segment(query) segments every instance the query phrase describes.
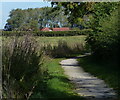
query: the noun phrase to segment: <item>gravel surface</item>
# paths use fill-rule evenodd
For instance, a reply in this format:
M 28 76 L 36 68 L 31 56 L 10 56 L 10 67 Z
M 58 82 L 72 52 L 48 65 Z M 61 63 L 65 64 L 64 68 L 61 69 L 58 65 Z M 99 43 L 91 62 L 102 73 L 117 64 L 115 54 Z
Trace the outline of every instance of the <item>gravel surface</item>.
M 65 73 L 71 81 L 71 82 L 75 84 L 75 89 L 74 91 L 78 93 L 80 95 L 85 97 L 89 100 L 117 100 L 116 98 L 116 94 L 114 90 L 113 89 L 108 87 L 103 80 L 99 79 L 96 77 L 95 77 L 89 73 L 85 72 L 78 64 L 78 62 L 76 58 L 72 58 L 70 59 L 62 60 L 60 63 L 62 66 L 65 72 Z

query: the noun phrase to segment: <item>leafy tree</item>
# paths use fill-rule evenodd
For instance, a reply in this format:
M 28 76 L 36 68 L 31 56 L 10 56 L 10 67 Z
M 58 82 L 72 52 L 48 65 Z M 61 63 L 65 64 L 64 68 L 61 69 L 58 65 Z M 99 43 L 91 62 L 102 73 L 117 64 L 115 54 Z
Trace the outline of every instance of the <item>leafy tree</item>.
M 96 2 L 98 3 L 94 3 L 92 6 L 91 11 L 92 16 L 90 26 L 93 30 L 97 32 L 98 31 L 97 27 L 98 29 L 99 25 L 100 20 L 104 18 L 109 16 L 112 12 L 114 10 L 117 8 L 119 3 L 115 2 Z
M 20 9 L 15 9 L 17 10 L 12 10 L 10 13 L 9 17 L 10 17 L 7 21 L 9 26 L 10 25 L 14 28 L 12 29 L 20 27 L 21 24 L 24 23 L 24 17 L 25 19 L 24 12 Z
M 12 26 L 7 24 L 4 26 L 4 31 L 11 31 L 12 30 Z
M 87 42 L 91 47 L 93 53 L 96 57 L 101 59 L 112 58 L 112 59 L 115 58 L 116 60 L 118 53 L 119 47 L 119 43 L 120 43 L 118 38 L 119 36 L 119 29 L 118 20 L 119 22 L 118 13 L 118 6 L 114 6 L 118 4 L 117 3 L 99 3 L 95 5 L 95 8 L 98 7 L 98 11 L 96 8 L 96 11 L 94 15 L 94 18 L 96 15 L 96 19 L 92 20 L 95 21 L 90 25 L 94 28 L 93 29 L 94 32 L 88 35 L 90 36 L 87 38 Z M 109 8 L 105 8 L 106 5 Z M 98 13 L 98 12 L 102 10 L 102 12 Z M 94 23 L 96 22 L 96 24 L 92 24 Z
M 12 30 L 18 30 L 27 31 L 31 31 L 29 30 L 34 31 L 39 30 L 39 28 L 46 27 L 58 27 L 69 26 L 69 22 L 68 22 L 66 14 L 65 16 L 62 7 L 61 9 L 53 10 L 53 8 L 51 7 L 44 7 L 42 8 L 34 8 L 36 9 L 29 8 L 24 10 L 20 9 L 16 9 L 11 11 L 9 17 L 10 17 L 7 21 L 7 25 L 8 25 L 12 26 Z
M 71 25 L 73 28 L 74 24 L 78 24 L 79 25 L 80 24 L 80 20 L 77 19 L 83 19 L 84 15 L 88 15 L 91 11 L 92 5 L 95 3 L 89 3 L 85 2 L 87 3 L 83 2 L 85 3 L 81 2 L 52 2 L 53 7 L 57 9 L 63 7 L 64 9 L 65 15 L 69 16 L 68 17 L 68 21 L 72 24 Z

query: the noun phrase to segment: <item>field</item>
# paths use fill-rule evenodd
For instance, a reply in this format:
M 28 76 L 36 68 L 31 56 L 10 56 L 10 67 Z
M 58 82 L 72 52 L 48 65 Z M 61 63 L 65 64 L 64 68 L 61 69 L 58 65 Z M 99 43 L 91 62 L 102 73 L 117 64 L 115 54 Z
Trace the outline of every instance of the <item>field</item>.
M 49 44 L 53 46 L 53 45 L 57 45 L 59 41 L 65 41 L 69 44 L 67 45 L 74 45 L 76 43 L 85 43 L 85 40 L 86 36 L 85 35 L 81 35 L 79 36 L 66 36 L 62 37 L 64 36 L 58 37 L 41 37 L 37 36 L 33 37 L 39 42 L 37 43 L 44 45 L 45 43 L 45 45 Z M 10 40 L 14 38 L 14 37 L 0 37 L 0 40 L 2 38 L 3 42 L 6 41 Z M 21 37 L 20 36 L 20 38 L 21 38 Z M 7 39 L 8 40 L 6 40 L 6 39 Z
M 39 46 L 38 47 L 38 48 L 43 50 L 45 53 L 46 54 L 52 57 L 71 57 L 79 54 L 84 52 L 85 51 L 84 47 L 85 49 L 85 41 L 86 37 L 85 35 L 81 35 L 79 36 L 71 36 L 55 37 L 46 37 L 32 36 L 32 39 L 36 41 Z M 13 37 L 2 37 L 2 39 L 3 43 L 8 42 L 8 44 L 10 40 L 11 41 L 16 37 L 11 36 Z M 24 37 L 18 37 L 18 40 L 22 40 L 23 42 Z
M 84 35 L 80 36 L 72 36 L 58 37 L 37 37 L 36 40 L 40 43 L 49 44 L 53 45 L 57 45 L 58 41 L 65 41 L 70 45 L 74 45 L 76 43 L 85 43 L 85 40 L 86 36 Z

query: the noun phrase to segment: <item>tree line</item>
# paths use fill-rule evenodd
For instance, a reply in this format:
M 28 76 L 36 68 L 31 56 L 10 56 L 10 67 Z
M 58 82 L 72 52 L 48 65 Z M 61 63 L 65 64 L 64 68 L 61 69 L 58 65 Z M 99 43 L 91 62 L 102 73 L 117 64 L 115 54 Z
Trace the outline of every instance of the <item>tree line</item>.
M 70 26 L 70 22 L 69 24 L 67 17 L 69 16 L 65 15 L 64 14 L 62 7 L 61 9 L 57 9 L 55 10 L 51 7 L 44 7 L 42 8 L 30 8 L 22 10 L 23 9 L 14 9 L 10 12 L 9 17 L 11 17 L 7 20 L 7 24 L 5 26 L 4 30 L 10 30 L 25 31 L 29 31 L 27 30 L 34 31 L 41 29 L 39 28 L 48 27 L 52 28 L 55 27 L 63 27 L 68 26 L 66 27 Z

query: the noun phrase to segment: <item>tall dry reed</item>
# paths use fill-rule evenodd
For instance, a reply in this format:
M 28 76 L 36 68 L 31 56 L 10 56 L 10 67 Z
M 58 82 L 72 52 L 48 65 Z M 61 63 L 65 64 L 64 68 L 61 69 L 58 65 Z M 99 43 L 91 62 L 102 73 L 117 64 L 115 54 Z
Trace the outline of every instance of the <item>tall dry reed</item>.
M 2 73 L 3 80 L 2 85 L 3 83 L 3 98 L 22 98 L 29 99 L 33 92 L 35 87 L 36 87 L 37 83 L 42 81 L 43 73 L 41 69 L 43 61 L 42 58 L 42 52 L 38 50 L 38 46 L 36 41 L 30 36 L 25 36 L 20 39 L 16 37 L 13 38 L 13 40 L 3 43 L 2 57 L 3 61 L 2 59 L 3 75 Z

